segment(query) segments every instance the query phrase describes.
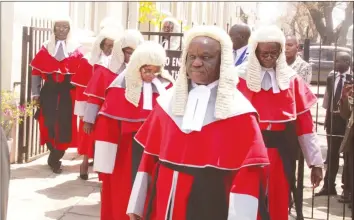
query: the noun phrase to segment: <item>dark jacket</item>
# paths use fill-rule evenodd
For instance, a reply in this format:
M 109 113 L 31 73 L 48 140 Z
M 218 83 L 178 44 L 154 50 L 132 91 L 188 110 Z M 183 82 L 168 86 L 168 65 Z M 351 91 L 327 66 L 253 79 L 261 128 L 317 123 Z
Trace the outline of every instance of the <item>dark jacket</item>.
M 343 141 L 340 148 L 340 152 L 353 152 L 354 144 L 354 125 L 353 127 L 354 121 L 354 116 L 353 107 L 354 109 L 353 97 L 347 97 L 349 98 L 342 99 L 340 102 L 340 114 L 344 119 L 349 120 L 348 121 Z

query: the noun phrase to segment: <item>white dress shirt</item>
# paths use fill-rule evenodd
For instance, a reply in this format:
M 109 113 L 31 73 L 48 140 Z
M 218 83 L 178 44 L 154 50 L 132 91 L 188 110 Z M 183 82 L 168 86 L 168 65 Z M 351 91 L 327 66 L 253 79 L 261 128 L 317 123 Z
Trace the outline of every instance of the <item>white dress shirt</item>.
M 249 45 L 246 45 L 240 48 L 235 51 L 234 52 L 234 63 L 236 63 L 244 51 L 247 50 L 248 46 Z

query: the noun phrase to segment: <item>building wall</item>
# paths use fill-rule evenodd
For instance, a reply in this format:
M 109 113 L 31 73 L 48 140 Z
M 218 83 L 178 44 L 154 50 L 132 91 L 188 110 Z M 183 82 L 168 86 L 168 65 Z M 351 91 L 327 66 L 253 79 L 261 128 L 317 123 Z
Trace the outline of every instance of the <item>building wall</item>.
M 1 61 L 1 88 L 7 90 L 13 90 L 13 82 L 20 82 L 21 76 L 21 67 L 22 49 L 22 27 L 30 25 L 32 15 L 33 17 L 49 17 L 60 15 L 69 15 L 69 2 L 2 2 L 1 5 Z M 42 9 L 46 7 L 46 11 Z
M 13 20 L 14 2 L 2 2 L 1 5 L 1 60 L 1 68 L 0 73 L 1 89 L 4 90 L 10 90 L 11 88 L 11 77 L 12 65 L 11 61 L 12 55 L 12 42 L 8 39 L 12 39 L 13 35 L 13 32 L 12 23 L 8 22 L 4 22 L 7 20 Z

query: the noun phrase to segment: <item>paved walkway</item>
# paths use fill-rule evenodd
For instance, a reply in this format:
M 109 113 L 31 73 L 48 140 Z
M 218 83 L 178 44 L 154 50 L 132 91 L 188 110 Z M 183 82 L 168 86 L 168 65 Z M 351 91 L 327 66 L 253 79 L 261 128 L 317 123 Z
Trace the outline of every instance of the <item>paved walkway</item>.
M 92 174 L 89 181 L 83 181 L 78 178 L 79 167 L 80 161 L 75 151 L 70 150 L 65 156 L 63 162 L 64 167 L 61 175 L 53 174 L 46 165 L 47 155 L 29 164 L 16 164 L 12 165 L 12 179 L 10 185 L 9 213 L 8 220 L 95 220 L 99 220 L 100 210 L 100 186 L 96 174 Z
M 64 169 L 61 175 L 53 174 L 48 168 L 46 164 L 47 156 L 27 164 L 16 164 L 12 165 L 12 179 L 10 185 L 9 214 L 8 220 L 99 220 L 100 206 L 100 185 L 95 174 L 91 175 L 89 181 L 83 181 L 78 178 L 80 159 L 74 151 L 70 150 L 65 156 L 63 161 Z M 306 167 L 305 174 L 304 213 L 305 217 L 311 217 L 311 211 L 312 191 L 309 187 L 309 171 Z M 327 207 L 327 197 L 315 198 L 314 219 L 321 220 L 326 219 Z M 335 197 L 331 197 L 330 220 L 342 220 L 343 206 L 338 203 Z M 341 174 L 337 178 L 337 183 L 340 183 Z M 347 217 L 350 209 L 346 208 Z M 339 185 L 336 189 L 341 192 Z M 350 219 L 349 217 L 344 219 Z

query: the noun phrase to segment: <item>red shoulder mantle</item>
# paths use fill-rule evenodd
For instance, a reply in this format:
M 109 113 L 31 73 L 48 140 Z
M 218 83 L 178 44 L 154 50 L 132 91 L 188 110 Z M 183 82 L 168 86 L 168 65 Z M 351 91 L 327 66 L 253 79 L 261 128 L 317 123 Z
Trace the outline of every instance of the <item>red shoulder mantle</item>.
M 112 118 L 118 119 L 124 121 L 129 121 L 134 122 L 141 121 L 139 122 L 145 121 L 149 114 L 150 114 L 151 110 L 147 110 L 143 109 L 143 94 L 142 92 L 139 101 L 138 108 L 125 99 L 125 88 L 117 87 L 111 87 L 107 89 L 106 94 L 105 101 L 100 111 L 100 113 Z M 157 102 L 156 100 L 159 95 L 157 92 L 153 92 L 152 101 L 153 106 L 155 106 Z M 165 88 L 167 89 L 171 87 L 171 82 Z
M 238 88 L 243 94 L 252 104 L 256 109 L 259 115 L 261 122 L 283 122 L 295 120 L 297 117 L 297 115 L 309 110 L 317 101 L 316 97 L 311 91 L 307 84 L 303 80 L 303 79 L 296 74 L 291 79 L 289 88 L 285 90 L 281 90 L 280 93 L 274 94 L 271 89 L 267 91 L 263 90 L 263 89 L 259 92 L 254 92 L 249 90 L 244 79 L 240 78 L 240 81 L 238 85 Z
M 204 126 L 200 132 L 184 133 L 171 118 L 162 108 L 159 104 L 157 104 L 135 137 L 138 142 L 143 145 L 146 153 L 158 156 L 161 161 L 165 161 L 173 164 L 194 167 L 214 167 L 220 169 L 224 169 L 235 170 L 245 166 L 260 165 L 265 165 L 269 163 L 267 153 L 256 117 L 256 113 L 247 113 L 214 122 Z
M 73 84 L 80 87 L 87 87 L 87 85 L 92 76 L 93 72 L 93 67 L 88 61 L 88 60 L 84 57 L 80 59 L 80 62 L 76 73 L 72 78 L 72 84 Z
M 85 92 L 86 95 L 95 97 L 99 98 L 103 100 L 105 99 L 105 91 L 113 81 L 118 75 L 119 74 L 114 73 L 107 68 L 101 65 L 97 64 L 96 63 L 93 67 L 93 74 L 87 85 Z
M 41 72 L 42 73 L 47 73 L 58 72 L 64 74 L 74 74 L 77 70 L 80 61 L 83 56 L 83 55 L 80 50 L 80 48 L 77 49 L 73 52 L 68 55 L 70 56 L 66 58 L 61 61 L 56 60 L 48 51 L 43 45 L 42 47 L 31 62 L 30 65 L 33 68 Z

